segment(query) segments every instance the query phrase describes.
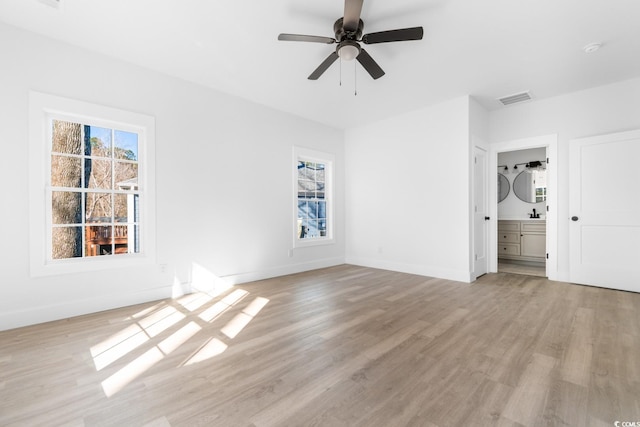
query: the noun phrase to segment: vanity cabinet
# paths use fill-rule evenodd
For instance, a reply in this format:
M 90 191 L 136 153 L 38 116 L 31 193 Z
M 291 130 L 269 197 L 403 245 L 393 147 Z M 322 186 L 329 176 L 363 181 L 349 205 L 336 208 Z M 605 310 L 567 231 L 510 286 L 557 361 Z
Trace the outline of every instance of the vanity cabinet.
M 546 221 L 542 220 L 521 221 L 515 220 L 498 220 L 498 258 L 518 260 L 544 262 L 546 255 Z

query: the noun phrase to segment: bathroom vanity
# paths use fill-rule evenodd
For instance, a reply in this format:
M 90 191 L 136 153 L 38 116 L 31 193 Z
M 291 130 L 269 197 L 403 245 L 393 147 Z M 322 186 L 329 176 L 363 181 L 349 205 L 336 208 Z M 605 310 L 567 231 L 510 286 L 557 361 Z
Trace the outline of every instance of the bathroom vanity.
M 539 262 L 544 263 L 546 258 L 546 221 L 543 219 L 522 219 L 518 220 L 510 219 L 508 220 L 498 220 L 498 258 L 525 261 Z

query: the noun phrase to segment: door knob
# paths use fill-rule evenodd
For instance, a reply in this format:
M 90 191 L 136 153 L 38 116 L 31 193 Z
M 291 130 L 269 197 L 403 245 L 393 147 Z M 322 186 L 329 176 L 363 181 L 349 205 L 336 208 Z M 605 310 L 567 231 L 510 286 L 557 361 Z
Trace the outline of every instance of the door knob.
M 571 219 L 573 221 L 578 221 L 579 219 L 580 218 L 576 216 L 572 216 Z
M 490 220 L 490 217 L 489 216 L 485 216 L 484 219 L 485 220 Z

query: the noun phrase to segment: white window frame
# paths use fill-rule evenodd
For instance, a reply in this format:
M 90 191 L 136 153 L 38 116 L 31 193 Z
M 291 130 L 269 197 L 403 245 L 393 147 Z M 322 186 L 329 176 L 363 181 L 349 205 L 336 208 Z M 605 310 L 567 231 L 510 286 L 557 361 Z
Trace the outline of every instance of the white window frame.
M 293 222 L 293 247 L 296 248 L 331 244 L 335 244 L 334 233 L 334 220 L 335 216 L 334 211 L 334 170 L 335 156 L 332 154 L 301 147 L 294 147 L 293 152 Z M 325 199 L 327 204 L 326 211 L 327 218 L 326 219 L 327 226 L 326 236 L 313 238 L 301 239 L 298 236 L 298 226 L 297 222 L 298 214 L 298 173 L 297 168 L 299 160 L 306 161 L 316 162 L 325 164 Z
M 34 277 L 61 274 L 85 272 L 103 269 L 122 268 L 156 263 L 155 220 L 155 119 L 150 116 L 95 104 L 31 91 L 29 95 L 29 173 L 30 275 Z M 138 133 L 138 186 L 140 193 L 140 252 L 107 256 L 84 257 L 54 260 L 51 256 L 51 237 L 52 233 L 50 188 L 52 120 L 63 120 L 90 125 Z

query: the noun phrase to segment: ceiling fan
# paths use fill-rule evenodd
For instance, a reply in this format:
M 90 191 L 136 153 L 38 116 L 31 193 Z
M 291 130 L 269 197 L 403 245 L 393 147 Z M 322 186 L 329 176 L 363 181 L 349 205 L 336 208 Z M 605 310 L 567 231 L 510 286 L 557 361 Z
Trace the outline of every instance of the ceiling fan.
M 338 19 L 334 24 L 335 38 L 309 35 L 288 34 L 284 33 L 278 36 L 278 40 L 285 41 L 297 41 L 330 44 L 337 43 L 336 51 L 332 53 L 309 75 L 308 79 L 316 80 L 339 58 L 349 61 L 355 58 L 375 80 L 381 77 L 386 73 L 380 67 L 359 43 L 371 44 L 413 40 L 421 40 L 423 36 L 423 27 L 417 27 L 392 30 L 363 34 L 364 23 L 360 18 L 363 0 L 345 0 L 344 17 Z

